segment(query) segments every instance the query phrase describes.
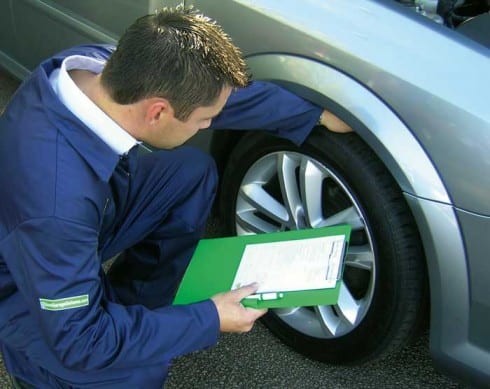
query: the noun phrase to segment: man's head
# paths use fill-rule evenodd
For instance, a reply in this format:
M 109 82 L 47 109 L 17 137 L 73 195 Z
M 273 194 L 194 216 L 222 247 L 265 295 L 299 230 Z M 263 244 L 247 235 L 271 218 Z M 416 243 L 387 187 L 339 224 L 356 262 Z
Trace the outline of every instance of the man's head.
M 225 87 L 244 87 L 248 81 L 245 64 L 238 49 L 218 25 L 208 18 L 188 9 L 181 8 L 173 9 L 166 8 L 155 13 L 140 18 L 131 25 L 120 39 L 117 49 L 109 60 L 102 74 L 102 84 L 114 101 L 120 104 L 131 104 L 145 98 L 160 97 L 167 99 L 170 103 L 178 120 L 185 121 L 193 110 L 200 106 L 208 106 L 214 103 Z

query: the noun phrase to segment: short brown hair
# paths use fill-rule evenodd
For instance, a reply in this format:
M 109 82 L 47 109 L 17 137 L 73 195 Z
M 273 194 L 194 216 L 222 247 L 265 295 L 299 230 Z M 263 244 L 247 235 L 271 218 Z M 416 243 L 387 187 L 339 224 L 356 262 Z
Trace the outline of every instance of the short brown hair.
M 145 98 L 154 97 L 166 98 L 174 108 L 176 119 L 185 120 L 196 107 L 213 105 L 225 86 L 234 88 L 246 86 L 249 80 L 245 64 L 240 51 L 232 42 L 229 36 L 214 21 L 190 8 L 178 7 L 176 8 L 165 8 L 154 13 L 137 19 L 126 31 L 119 42 L 116 50 L 109 59 L 102 74 L 102 84 L 114 100 L 120 104 L 130 104 Z

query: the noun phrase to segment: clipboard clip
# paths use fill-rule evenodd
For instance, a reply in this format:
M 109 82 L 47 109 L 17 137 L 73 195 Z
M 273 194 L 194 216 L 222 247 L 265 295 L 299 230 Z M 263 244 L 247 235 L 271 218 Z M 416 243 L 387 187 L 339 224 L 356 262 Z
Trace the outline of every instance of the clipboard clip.
M 250 295 L 244 298 L 244 300 L 252 300 L 265 301 L 276 300 L 280 299 L 284 297 L 284 293 L 280 292 L 268 292 L 264 293 L 258 293 Z

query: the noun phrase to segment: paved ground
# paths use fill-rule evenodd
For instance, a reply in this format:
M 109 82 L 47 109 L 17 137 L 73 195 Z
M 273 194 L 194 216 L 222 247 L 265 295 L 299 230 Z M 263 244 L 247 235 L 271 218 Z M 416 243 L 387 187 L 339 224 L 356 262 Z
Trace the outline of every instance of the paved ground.
M 434 368 L 428 352 L 428 334 L 423 335 L 412 345 L 399 354 L 385 361 L 358 367 L 346 367 L 330 366 L 306 359 L 287 348 L 275 338 L 259 322 L 250 333 L 241 335 L 229 334 L 222 337 L 217 347 L 211 350 L 197 353 L 176 360 L 171 370 L 166 389 L 183 388 L 216 389 L 249 388 L 330 388 L 334 389 L 380 388 L 466 388 L 449 378 L 438 373 Z M 17 86 L 17 82 L 0 72 L 0 112 Z M 9 386 L 3 362 L 0 357 L 0 389 L 8 388 Z M 215 221 L 211 220 L 208 231 L 208 235 L 214 235 L 219 228 Z

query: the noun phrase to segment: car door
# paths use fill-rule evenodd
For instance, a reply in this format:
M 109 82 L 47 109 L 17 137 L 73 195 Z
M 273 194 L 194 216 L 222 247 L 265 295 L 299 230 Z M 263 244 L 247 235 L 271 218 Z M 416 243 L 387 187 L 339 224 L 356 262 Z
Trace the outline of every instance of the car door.
M 162 6 L 174 6 L 183 2 L 179 0 L 113 0 L 109 1 L 89 0 L 18 0 L 3 2 L 0 6 L 0 64 L 16 76 L 22 79 L 42 60 L 59 51 L 71 46 L 87 43 L 115 43 L 124 30 L 138 17 L 149 13 Z

